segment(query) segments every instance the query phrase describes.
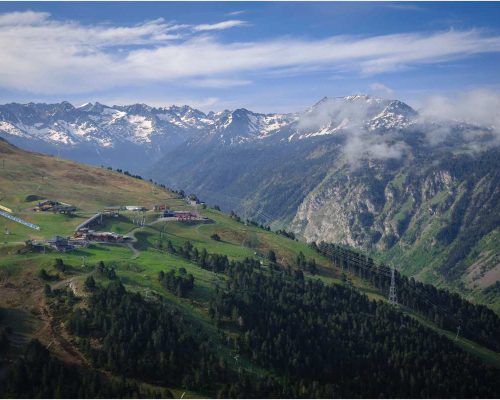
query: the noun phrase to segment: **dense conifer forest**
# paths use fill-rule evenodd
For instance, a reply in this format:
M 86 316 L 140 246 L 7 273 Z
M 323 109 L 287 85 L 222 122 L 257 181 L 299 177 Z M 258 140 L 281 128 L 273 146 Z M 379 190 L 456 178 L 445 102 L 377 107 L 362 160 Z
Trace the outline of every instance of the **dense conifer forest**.
M 492 397 L 500 391 L 500 380 L 496 369 L 486 366 L 454 345 L 451 341 L 426 328 L 387 304 L 371 301 L 364 295 L 345 286 L 324 284 L 319 280 L 305 278 L 301 269 L 282 268 L 276 263 L 272 269 L 263 270 L 257 260 L 229 261 L 226 256 L 199 251 L 189 243 L 177 248 L 169 244 L 170 250 L 195 261 L 200 267 L 225 274 L 226 280 L 218 287 L 209 307 L 209 314 L 218 328 L 218 336 L 214 341 L 162 300 L 148 301 L 138 294 L 128 292 L 119 281 L 112 281 L 108 286 L 95 289 L 87 308 L 81 308 L 74 312 L 68 322 L 69 331 L 80 338 L 80 347 L 95 366 L 122 376 L 137 377 L 152 383 L 166 385 L 182 382 L 185 387 L 231 397 L 281 394 L 293 397 Z M 267 382 L 257 384 L 250 375 L 229 367 L 213 350 L 221 342 L 235 354 L 272 372 Z M 184 283 L 192 281 L 184 273 L 159 273 L 159 278 L 169 291 L 177 292 Z M 472 308 L 471 318 L 481 320 L 481 314 L 475 315 L 479 309 Z M 402 302 L 411 295 L 402 291 Z
M 404 276 L 395 271 L 396 281 L 398 289 L 399 303 L 425 316 L 442 328 L 454 330 L 459 326 L 462 334 L 470 339 L 478 342 L 495 351 L 500 351 L 500 317 L 486 306 L 472 304 L 456 294 L 444 289 L 438 289 L 431 285 L 415 281 L 415 279 Z M 313 245 L 318 251 L 329 258 L 338 266 L 347 272 L 355 274 L 379 289 L 388 291 L 391 270 L 386 265 L 376 265 L 372 259 L 354 251 L 347 249 L 342 246 L 322 242 L 318 246 Z
M 4 398 L 133 398 L 141 397 L 154 398 L 172 398 L 172 394 L 168 390 L 157 391 L 145 389 L 136 384 L 128 382 L 123 379 L 108 379 L 101 373 L 80 368 L 65 363 L 50 355 L 49 351 L 39 342 L 35 340 L 30 343 L 25 350 L 24 354 L 9 371 L 7 377 L 0 381 L 0 395 Z

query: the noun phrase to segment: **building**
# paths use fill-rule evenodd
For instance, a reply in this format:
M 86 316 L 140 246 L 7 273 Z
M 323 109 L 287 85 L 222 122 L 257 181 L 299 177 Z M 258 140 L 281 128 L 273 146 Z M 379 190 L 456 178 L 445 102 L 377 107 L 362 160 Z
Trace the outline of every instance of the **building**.
M 175 211 L 175 216 L 176 216 L 178 221 L 189 221 L 196 217 L 197 216 L 188 211 Z
M 127 238 L 122 235 L 112 232 L 100 232 L 84 228 L 76 232 L 74 236 L 75 240 L 83 240 L 89 242 L 114 243 L 123 243 Z
M 175 212 L 171 210 L 164 210 L 162 214 L 160 215 L 164 218 L 171 217 L 175 217 Z
M 27 240 L 25 243 L 26 248 L 33 252 L 41 253 L 45 253 L 46 250 L 45 245 L 44 243 L 36 242 L 38 241 Z
M 65 252 L 74 250 L 78 248 L 85 247 L 89 245 L 88 241 L 81 238 L 76 238 L 76 239 L 68 237 L 55 236 L 47 241 L 47 245 L 51 248 L 57 251 L 61 252 Z M 37 246 L 41 246 L 40 244 L 36 244 Z
M 118 217 L 120 214 L 121 209 L 122 211 L 122 207 L 118 206 L 108 206 L 102 210 L 102 213 L 107 216 Z
M 161 204 L 159 205 L 155 205 L 154 207 L 154 211 L 165 211 L 169 209 L 169 206 L 165 204 Z
M 39 202 L 37 206 L 32 211 L 39 212 L 45 212 L 49 211 L 63 213 L 70 213 L 76 211 L 76 207 L 72 205 L 54 200 L 46 200 Z
M 69 238 L 66 237 L 56 236 L 47 241 L 48 246 L 60 252 L 64 252 L 74 250 L 75 248 L 74 244 L 69 243 Z
M 130 205 L 123 207 L 128 211 L 147 211 L 147 208 L 142 206 L 139 206 Z

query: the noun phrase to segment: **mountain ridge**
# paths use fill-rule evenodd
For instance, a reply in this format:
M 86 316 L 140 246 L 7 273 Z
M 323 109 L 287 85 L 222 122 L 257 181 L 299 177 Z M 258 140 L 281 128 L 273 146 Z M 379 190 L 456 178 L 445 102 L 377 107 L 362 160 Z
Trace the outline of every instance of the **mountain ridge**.
M 294 123 L 300 115 L 304 115 L 319 107 L 324 103 L 334 101 L 354 102 L 360 99 L 369 102 L 384 102 L 388 104 L 392 101 L 363 95 L 338 98 L 325 97 L 307 110 L 300 113 L 258 113 L 242 108 L 205 113 L 188 105 L 164 107 L 154 107 L 144 104 L 116 105 L 110 106 L 97 102 L 93 103 L 89 102 L 77 107 L 66 101 L 51 104 L 41 103 L 9 103 L 0 106 L 1 131 L 12 136 L 36 137 L 43 140 L 65 145 L 74 145 L 86 139 L 93 140 L 92 133 L 96 133 L 97 126 L 101 129 L 109 128 L 113 125 L 119 125 L 124 119 L 128 120 L 139 134 L 119 137 L 109 132 L 114 140 L 127 139 L 151 142 L 150 136 L 154 133 L 161 135 L 170 135 L 174 133 L 176 128 L 187 128 L 206 129 L 212 127 L 219 131 L 230 126 L 233 122 L 246 118 L 251 130 L 256 131 L 273 132 L 284 125 Z M 112 146 L 112 142 L 100 142 L 95 142 L 103 147 Z M 102 114 L 100 121 L 94 118 L 94 114 Z M 60 121 L 68 122 L 70 126 L 61 126 Z M 147 131 L 147 136 L 139 133 L 143 130 Z M 259 135 L 260 139 L 271 135 Z M 54 135 L 42 135 L 52 132 Z M 128 132 L 134 129 L 131 125 Z M 405 105 L 410 110 L 411 106 Z M 140 119 L 141 116 L 148 119 Z M 277 121 L 281 120 L 281 126 Z

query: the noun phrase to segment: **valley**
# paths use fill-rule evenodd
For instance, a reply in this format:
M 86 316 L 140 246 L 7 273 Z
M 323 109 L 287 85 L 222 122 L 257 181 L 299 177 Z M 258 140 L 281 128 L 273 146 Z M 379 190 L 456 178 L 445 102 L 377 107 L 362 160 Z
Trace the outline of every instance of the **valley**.
M 498 148 L 496 128 L 461 121 L 432 119 L 423 116 L 403 102 L 363 95 L 334 98 L 326 97 L 301 113 L 263 114 L 241 109 L 205 113 L 188 106 L 156 108 L 142 104 L 127 106 L 108 106 L 98 103 L 89 103 L 76 107 L 66 102 L 55 104 L 9 104 L 0 106 L 0 135 L 21 147 L 123 171 L 130 171 L 189 194 L 194 192 L 205 201 L 277 229 L 292 231 L 304 241 L 323 241 L 340 243 L 371 254 L 376 260 L 388 263 L 420 280 L 456 291 L 472 301 L 486 304 L 498 312 L 500 305 L 498 282 L 499 204 Z
M 500 11 L 499 2 L 464 2 L 234 1 L 61 1 L 0 3 L 0 399 L 500 399 Z
M 0 180 L 2 191 L 0 203 L 15 215 L 40 226 L 39 231 L 3 218 L 1 222 L 0 261 L 0 328 L 2 332 L 3 372 L 12 371 L 8 383 L 0 383 L 3 393 L 22 393 L 26 396 L 72 394 L 72 387 L 87 387 L 86 396 L 106 395 L 181 397 L 297 397 L 313 391 L 315 397 L 374 395 L 380 391 L 390 397 L 396 392 L 383 392 L 393 373 L 373 377 L 378 360 L 404 371 L 397 378 L 398 395 L 424 396 L 435 386 L 430 375 L 411 372 L 415 362 L 430 366 L 440 376 L 442 390 L 466 396 L 470 379 L 481 380 L 484 397 L 498 394 L 498 370 L 500 366 L 499 317 L 485 307 L 475 306 L 429 285 L 419 285 L 397 272 L 399 308 L 387 305 L 389 281 L 383 266 L 374 265 L 371 259 L 343 247 L 317 248 L 300 240 L 294 240 L 233 213 L 229 215 L 212 206 L 200 204 L 153 183 L 104 168 L 92 167 L 22 150 L 0 140 L 0 157 L 5 161 Z M 137 211 L 119 210 L 119 216 L 107 216 L 90 227 L 98 231 L 111 231 L 134 239 L 124 244 L 93 243 L 67 252 L 31 250 L 26 241 L 43 241 L 56 235 L 73 236 L 76 227 L 99 210 L 132 204 L 148 209 L 139 220 Z M 72 214 L 32 211 L 40 199 L 49 198 L 77 206 Z M 45 370 L 55 374 L 50 381 L 39 381 L 36 375 L 23 376 L 18 368 L 43 369 L 61 362 L 65 366 Z M 400 340 L 402 358 L 390 358 L 393 351 L 382 346 L 379 336 L 395 335 L 391 340 Z M 201 217 L 197 219 L 162 218 L 155 205 Z M 372 381 L 362 389 L 353 384 L 362 376 Z M 450 373 L 447 358 L 465 369 Z M 19 356 L 26 350 L 30 355 L 20 367 Z M 427 353 L 428 348 L 440 348 L 433 354 Z M 299 325 L 304 332 L 296 337 Z M 183 351 L 192 355 L 183 360 Z M 334 381 L 328 371 L 336 371 Z M 66 385 L 56 383 L 64 378 Z

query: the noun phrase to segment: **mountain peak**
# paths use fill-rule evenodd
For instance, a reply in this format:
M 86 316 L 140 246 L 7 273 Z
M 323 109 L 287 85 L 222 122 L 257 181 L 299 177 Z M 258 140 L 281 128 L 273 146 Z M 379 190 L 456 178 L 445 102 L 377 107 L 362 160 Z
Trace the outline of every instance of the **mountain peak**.
M 317 102 L 310 108 L 314 109 L 320 107 L 327 104 L 339 104 L 347 102 L 352 103 L 359 103 L 378 104 L 389 103 L 390 100 L 385 99 L 366 94 L 355 94 L 351 95 L 336 97 L 332 97 L 326 96 L 321 99 Z
M 105 108 L 109 108 L 109 107 L 105 105 L 98 102 L 92 103 L 93 102 L 88 102 L 76 108 L 77 110 L 87 112 L 97 113 L 101 113 Z
M 359 93 L 360 94 L 355 94 L 342 97 L 344 99 L 349 101 L 356 100 L 367 100 L 375 98 L 375 97 L 372 96 L 367 94 Z

